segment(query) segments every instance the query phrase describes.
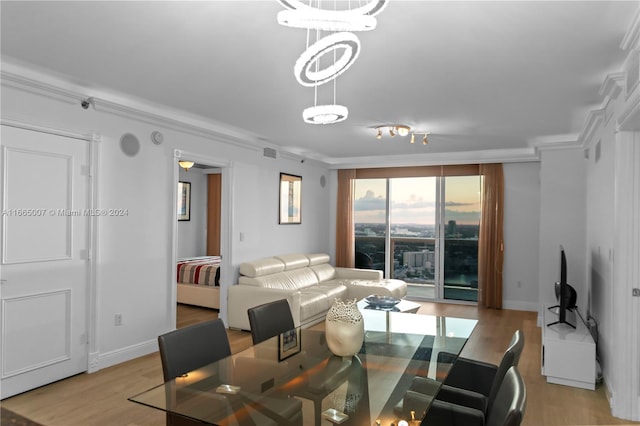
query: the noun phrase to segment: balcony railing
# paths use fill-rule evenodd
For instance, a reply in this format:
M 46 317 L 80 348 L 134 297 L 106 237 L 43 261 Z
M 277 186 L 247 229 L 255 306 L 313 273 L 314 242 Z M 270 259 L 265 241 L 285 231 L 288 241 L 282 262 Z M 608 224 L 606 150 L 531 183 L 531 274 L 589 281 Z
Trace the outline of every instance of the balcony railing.
M 408 237 L 403 237 L 390 238 L 392 261 L 389 268 L 391 278 L 401 279 L 412 285 L 434 286 L 437 266 L 435 253 L 436 238 Z M 452 238 L 444 238 L 444 278 L 445 298 L 464 300 L 477 300 L 478 239 Z M 356 250 L 366 254 L 372 261 L 372 268 L 385 271 L 387 259 L 385 252 L 385 238 L 381 236 L 365 236 L 359 235 L 355 237 Z

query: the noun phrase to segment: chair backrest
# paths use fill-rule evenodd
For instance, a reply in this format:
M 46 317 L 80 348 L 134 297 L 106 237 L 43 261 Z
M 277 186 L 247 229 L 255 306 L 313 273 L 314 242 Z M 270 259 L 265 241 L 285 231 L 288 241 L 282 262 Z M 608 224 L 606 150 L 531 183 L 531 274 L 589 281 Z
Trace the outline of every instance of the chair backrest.
M 158 337 L 158 341 L 164 377 L 165 382 L 193 370 L 231 355 L 231 351 L 225 327 L 221 319 L 215 319 L 172 331 Z
M 256 344 L 289 330 L 295 328 L 293 319 L 288 301 L 285 299 L 267 303 L 247 309 L 252 336 L 253 344 Z
M 487 420 L 484 426 L 520 426 L 525 412 L 527 398 L 524 380 L 515 366 L 510 368 L 505 375 L 492 407 L 487 413 Z
M 487 412 L 490 411 L 507 372 L 512 367 L 517 367 L 524 347 L 524 335 L 521 330 L 516 330 L 505 352 L 496 372 L 487 401 Z

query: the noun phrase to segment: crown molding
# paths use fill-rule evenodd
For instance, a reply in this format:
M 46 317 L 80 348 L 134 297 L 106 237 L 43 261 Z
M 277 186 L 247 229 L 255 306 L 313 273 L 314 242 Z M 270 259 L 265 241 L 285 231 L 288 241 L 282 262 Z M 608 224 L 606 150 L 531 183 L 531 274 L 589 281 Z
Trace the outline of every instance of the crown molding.
M 96 111 L 109 113 L 138 121 L 197 136 L 211 139 L 238 147 L 249 149 L 253 151 L 258 151 L 262 150 L 262 145 L 257 138 L 252 138 L 238 130 L 216 125 L 206 120 L 185 116 L 176 111 L 162 111 L 150 106 L 134 106 L 97 97 L 89 97 L 88 100 Z
M 48 83 L 22 75 L 10 72 L 3 69 L 0 73 L 0 81 L 2 86 L 9 87 L 28 92 L 69 104 L 75 104 L 80 103 L 86 97 L 78 91 L 61 87 L 61 86 Z M 3 68 L 6 66 L 3 61 Z
M 578 141 L 579 135 L 575 134 L 560 134 L 558 135 L 551 135 L 538 137 L 531 140 L 530 144 L 533 148 L 538 156 L 540 151 L 552 150 L 573 149 L 582 147 Z
M 640 42 L 640 7 L 639 7 L 626 33 L 621 42 L 620 47 L 623 50 L 628 50 L 632 46 L 634 42 Z
M 600 125 L 605 122 L 606 114 L 606 108 L 600 108 L 602 109 L 593 110 L 589 112 L 584 126 L 578 138 L 579 145 L 584 148 L 589 142 Z
M 616 99 L 622 91 L 624 87 L 626 74 L 623 72 L 619 72 L 617 73 L 611 73 L 606 76 L 598 92 L 600 96 L 611 99 Z
M 618 126 L 618 130 L 627 131 L 640 131 L 640 91 L 637 91 L 636 95 L 631 99 L 627 102 L 627 106 L 625 108 L 621 113 L 617 121 Z
M 330 169 L 336 169 L 370 167 L 395 167 L 425 165 L 453 165 L 460 164 L 483 163 L 538 162 L 539 158 L 534 148 L 523 148 L 519 149 L 510 149 L 456 152 L 427 154 L 377 157 L 378 156 L 360 157 L 336 158 L 326 158 L 324 161 L 328 164 Z
M 89 88 L 77 85 L 56 77 L 50 74 L 33 69 L 2 57 L 2 70 L 0 70 L 0 81 L 2 85 L 69 104 L 79 104 L 86 101 L 98 112 L 110 113 L 115 115 L 160 127 L 214 140 L 237 147 L 259 152 L 266 147 L 273 147 L 273 144 L 266 143 L 262 138 L 249 132 L 202 117 L 189 115 L 182 111 L 171 109 L 165 106 L 152 104 L 132 97 L 94 88 Z M 290 152 L 282 147 L 277 147 L 282 157 L 296 160 L 306 158 L 295 151 Z

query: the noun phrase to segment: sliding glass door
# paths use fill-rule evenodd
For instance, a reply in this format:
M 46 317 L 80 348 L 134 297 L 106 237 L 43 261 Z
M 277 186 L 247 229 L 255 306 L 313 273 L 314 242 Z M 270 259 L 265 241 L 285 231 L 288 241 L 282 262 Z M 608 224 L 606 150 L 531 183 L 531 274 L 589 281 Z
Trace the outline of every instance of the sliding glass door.
M 401 279 L 409 283 L 409 296 L 421 299 L 477 301 L 477 267 L 478 233 L 480 214 L 480 176 L 451 176 L 446 177 L 391 178 L 387 179 L 357 179 L 355 183 L 354 216 L 356 267 L 368 267 L 384 271 L 385 277 Z

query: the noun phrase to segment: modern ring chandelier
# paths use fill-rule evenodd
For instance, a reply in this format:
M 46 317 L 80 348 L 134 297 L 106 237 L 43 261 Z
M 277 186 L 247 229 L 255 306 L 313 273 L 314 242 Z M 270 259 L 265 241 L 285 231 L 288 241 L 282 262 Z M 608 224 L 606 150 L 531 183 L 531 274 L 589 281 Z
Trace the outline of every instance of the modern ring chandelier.
M 362 6 L 351 8 L 352 0 L 348 2 L 333 0 L 334 10 L 322 8 L 322 0 L 309 0 L 308 5 L 298 0 L 277 0 L 287 9 L 279 12 L 277 16 L 278 23 L 284 26 L 307 29 L 306 49 L 294 64 L 294 75 L 301 85 L 314 88 L 314 105 L 305 109 L 302 115 L 305 122 L 313 124 L 332 124 L 345 120 L 348 116 L 348 107 L 336 103 L 336 79 L 354 63 L 360 52 L 360 41 L 353 31 L 369 31 L 375 28 L 377 22 L 375 16 L 384 9 L 388 0 L 352 1 Z M 333 81 L 333 103 L 318 105 L 318 87 Z M 339 3 L 347 3 L 348 9 L 337 9 Z M 330 65 L 326 65 L 328 55 L 332 55 L 333 59 Z M 312 34 L 311 30 L 315 30 L 315 41 L 311 43 Z M 325 65 L 320 64 L 325 57 Z

